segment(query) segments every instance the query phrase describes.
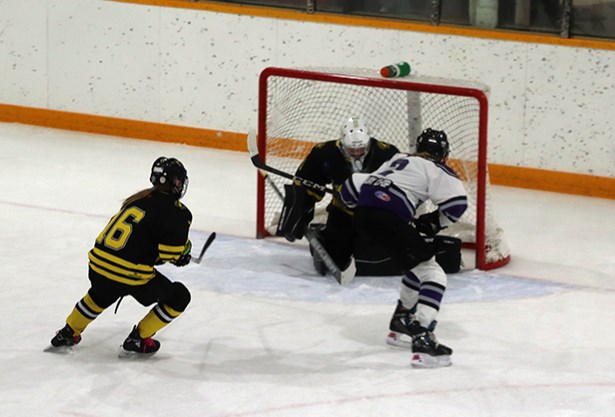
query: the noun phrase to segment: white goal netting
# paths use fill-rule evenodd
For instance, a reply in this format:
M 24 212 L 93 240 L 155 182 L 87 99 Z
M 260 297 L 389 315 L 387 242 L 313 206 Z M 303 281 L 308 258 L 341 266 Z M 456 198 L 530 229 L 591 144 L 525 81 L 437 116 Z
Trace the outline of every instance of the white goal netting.
M 446 132 L 451 146 L 449 164 L 464 182 L 469 198 L 469 208 L 458 223 L 441 233 L 461 238 L 465 245 L 476 249 L 476 268 L 491 269 L 508 263 L 510 254 L 501 229 L 496 223 L 490 204 L 489 181 L 487 166 L 487 143 L 488 87 L 464 81 L 412 76 L 399 79 L 383 79 L 377 70 L 330 68 L 290 69 L 268 68 L 261 74 L 259 93 L 259 141 L 263 159 L 271 166 L 292 174 L 315 143 L 339 138 L 341 125 L 350 116 L 362 116 L 372 136 L 395 145 L 402 151 L 413 152 L 415 139 L 423 129 L 429 127 Z M 275 189 L 281 190 L 289 180 L 271 174 L 275 187 L 261 179 L 259 184 L 257 218 L 257 236 L 264 237 L 274 233 L 282 206 L 282 202 Z M 324 222 L 325 208 L 330 198 L 326 198 L 317 205 L 317 222 Z M 427 206 L 422 210 L 434 209 Z

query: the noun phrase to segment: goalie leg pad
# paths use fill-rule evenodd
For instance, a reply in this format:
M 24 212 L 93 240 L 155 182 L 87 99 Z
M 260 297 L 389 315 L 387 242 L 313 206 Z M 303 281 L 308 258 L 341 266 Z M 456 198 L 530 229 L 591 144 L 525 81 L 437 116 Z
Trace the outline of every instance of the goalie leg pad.
M 342 270 L 346 269 L 349 265 L 353 254 L 355 235 L 354 224 L 351 215 L 333 206 L 329 206 L 327 209 L 328 214 L 326 226 L 321 230 L 322 242 L 331 257 L 338 267 Z
M 276 235 L 285 237 L 290 242 L 303 237 L 305 228 L 313 218 L 314 214 L 314 200 L 308 196 L 304 187 L 287 184 L 285 186 L 285 195 L 283 207 L 276 232 Z
M 457 238 L 448 236 L 438 235 L 434 237 L 434 241 L 436 248 L 436 261 L 446 273 L 456 273 L 460 271 L 461 267 L 461 240 Z

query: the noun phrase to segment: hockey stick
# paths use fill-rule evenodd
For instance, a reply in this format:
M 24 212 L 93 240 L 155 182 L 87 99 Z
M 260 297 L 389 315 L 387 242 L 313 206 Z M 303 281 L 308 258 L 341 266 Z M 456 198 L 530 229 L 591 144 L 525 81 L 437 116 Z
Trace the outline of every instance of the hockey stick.
M 191 257 L 190 261 L 200 264 L 205 252 L 211 244 L 212 244 L 216 237 L 216 233 L 214 231 L 208 238 L 205 243 L 198 257 Z M 114 314 L 117 314 L 120 304 L 122 301 L 124 297 L 123 296 L 118 299 L 114 310 Z
M 332 259 L 314 232 L 307 225 L 304 230 L 304 235 L 308 241 L 325 265 L 327 269 L 334 277 L 339 284 L 342 284 L 342 272 Z M 266 171 L 259 170 L 279 198 L 284 202 L 284 196 L 273 180 L 268 175 Z
M 264 178 L 271 187 L 283 203 L 284 199 L 284 196 L 279 188 L 275 183 L 269 176 L 267 172 L 264 171 L 259 169 L 259 172 Z
M 356 268 L 354 258 L 351 259 L 351 263 L 348 268 L 342 271 L 333 260 L 312 229 L 307 226 L 305 227 L 304 232 L 305 237 L 323 262 L 328 271 L 333 275 L 337 282 L 341 285 L 345 285 L 353 280 L 356 272 Z M 284 199 L 284 196 L 279 188 L 269 176 L 267 172 L 259 168 L 259 172 L 268 183 L 283 203 Z
M 325 265 L 327 269 L 341 286 L 343 284 L 342 279 L 342 272 L 332 259 L 312 229 L 311 230 L 309 226 L 305 228 L 304 233 L 305 237 L 313 248 L 315 252 Z
M 337 194 L 334 190 L 330 188 L 314 182 L 310 180 L 298 177 L 289 173 L 279 170 L 264 163 L 259 154 L 257 140 L 256 129 L 251 129 L 248 134 L 247 141 L 248 149 L 251 160 L 254 166 L 262 171 L 266 171 L 285 178 L 300 182 L 302 185 L 315 190 L 332 194 Z
M 212 232 L 209 236 L 204 245 L 198 257 L 192 257 L 190 261 L 200 264 L 205 252 L 213 242 L 215 240 L 216 236 L 216 232 Z
M 216 237 L 216 232 L 213 232 L 208 238 L 205 243 L 198 257 L 191 257 L 190 261 L 200 264 L 205 252 L 211 244 L 212 244 Z M 116 305 L 114 310 L 114 314 L 117 314 L 120 304 L 125 296 L 122 296 L 117 300 Z

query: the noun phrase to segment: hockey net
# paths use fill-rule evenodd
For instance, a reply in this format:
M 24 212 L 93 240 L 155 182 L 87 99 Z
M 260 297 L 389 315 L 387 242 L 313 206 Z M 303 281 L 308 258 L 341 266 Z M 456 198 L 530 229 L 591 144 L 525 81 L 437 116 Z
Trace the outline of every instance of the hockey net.
M 441 233 L 460 238 L 466 247 L 475 249 L 475 267 L 484 271 L 508 264 L 510 257 L 502 229 L 496 223 L 490 202 L 487 154 L 488 87 L 464 81 L 414 76 L 392 79 L 382 78 L 377 70 L 333 68 L 288 69 L 284 68 L 267 68 L 261 73 L 259 84 L 258 140 L 261 157 L 272 167 L 293 174 L 315 144 L 340 137 L 342 124 L 350 116 L 362 116 L 372 136 L 395 145 L 403 152 L 413 152 L 416 138 L 423 129 L 429 127 L 447 132 L 451 149 L 448 163 L 463 181 L 468 195 L 469 207 L 459 222 Z M 274 235 L 283 203 L 279 193 L 290 180 L 270 174 L 266 182 L 259 174 L 257 200 L 257 238 Z M 325 223 L 326 215 L 325 207 L 331 198 L 327 195 L 316 207 L 315 222 Z M 433 210 L 434 206 L 425 203 L 422 211 Z

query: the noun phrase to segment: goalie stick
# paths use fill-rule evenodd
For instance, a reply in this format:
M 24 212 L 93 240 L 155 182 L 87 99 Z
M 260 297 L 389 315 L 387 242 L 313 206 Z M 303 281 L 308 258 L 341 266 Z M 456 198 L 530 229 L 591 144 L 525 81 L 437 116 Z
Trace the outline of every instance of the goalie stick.
M 332 194 L 337 194 L 334 190 L 330 188 L 314 182 L 277 169 L 266 164 L 261 158 L 258 149 L 256 129 L 251 129 L 248 134 L 247 141 L 248 149 L 252 163 L 257 168 L 262 171 L 266 171 L 285 178 L 300 182 L 302 185 L 315 190 Z
M 304 231 L 305 237 L 313 248 L 315 253 L 318 255 L 325 265 L 327 269 L 334 277 L 340 285 L 345 285 L 351 282 L 354 278 L 356 272 L 356 268 L 354 258 L 352 258 L 349 267 L 342 271 L 333 260 L 328 253 L 312 229 L 307 226 Z
M 216 232 L 212 232 L 207 239 L 198 257 L 192 257 L 190 261 L 200 264 L 205 252 L 213 242 L 215 240 L 216 236 Z
M 338 267 L 326 250 L 313 230 L 306 226 L 304 233 L 305 237 L 323 262 L 328 271 L 333 275 L 336 280 L 340 285 L 344 285 L 350 283 L 354 278 L 356 272 L 356 268 L 354 258 L 351 259 L 351 264 L 343 271 Z M 259 172 L 271 187 L 280 200 L 284 201 L 284 195 L 265 170 L 259 168 Z M 255 144 L 256 140 L 256 134 L 254 130 L 251 130 L 248 136 L 248 145 L 250 149 L 250 136 L 253 135 L 252 140 Z M 289 174 L 288 176 L 282 175 L 284 177 L 292 179 L 298 178 Z M 254 164 L 254 156 L 251 157 Z M 256 152 L 259 162 L 260 158 Z M 258 169 L 258 166 L 255 162 L 255 165 Z

